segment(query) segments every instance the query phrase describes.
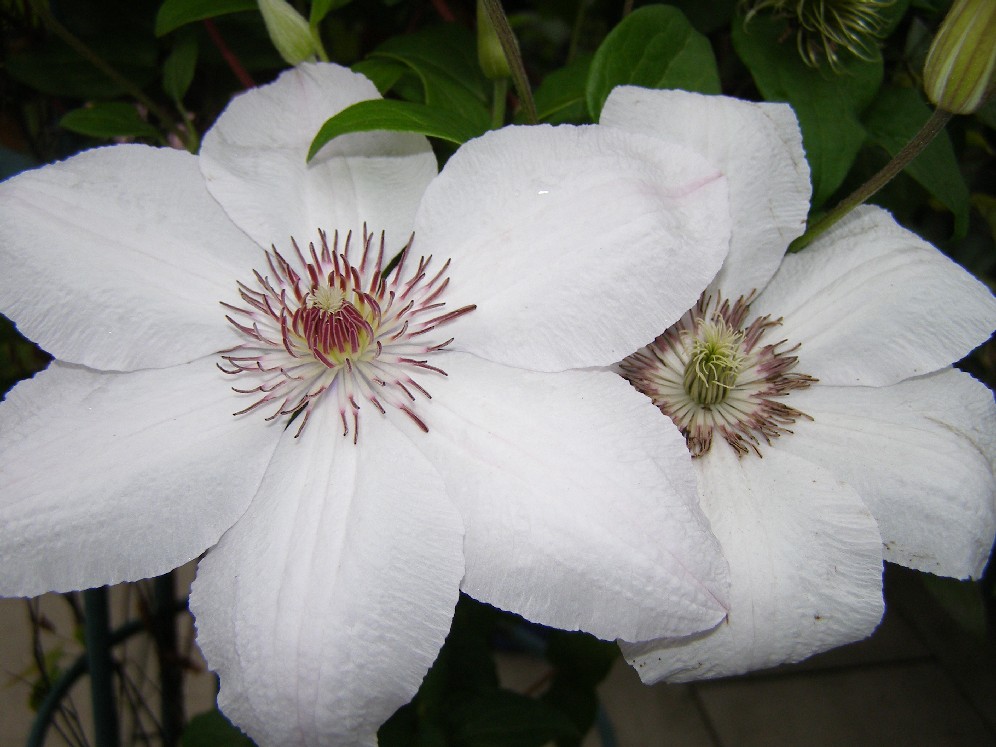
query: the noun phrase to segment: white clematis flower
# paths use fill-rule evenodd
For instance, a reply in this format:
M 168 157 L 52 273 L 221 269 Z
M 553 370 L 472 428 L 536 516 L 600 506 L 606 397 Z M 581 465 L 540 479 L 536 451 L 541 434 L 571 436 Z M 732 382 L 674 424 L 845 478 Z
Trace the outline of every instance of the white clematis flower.
M 949 365 L 986 340 L 996 323 L 996 302 L 986 287 L 876 207 L 860 208 L 799 254 L 783 256 L 788 243 L 804 230 L 810 189 L 799 129 L 789 107 L 678 92 L 621 88 L 612 93 L 602 114 L 602 125 L 659 138 L 664 148 L 678 143 L 702 153 L 722 170 L 729 180 L 734 227 L 730 253 L 718 276 L 681 320 L 620 365 L 620 372 L 680 427 L 695 458 L 701 502 L 731 566 L 732 602 L 728 620 L 705 635 L 621 645 L 645 682 L 723 676 L 792 661 L 869 635 L 882 616 L 881 575 L 883 559 L 932 573 L 962 578 L 980 575 L 996 534 L 996 410 L 990 390 Z
M 342 137 L 305 164 L 310 139 L 325 119 L 355 101 L 378 96 L 370 81 L 334 65 L 305 65 L 234 100 L 205 138 L 201 156 L 134 145 L 94 150 L 0 184 L 0 308 L 57 359 L 47 370 L 14 388 L 0 408 L 0 594 L 11 596 L 81 588 L 162 574 L 205 552 L 191 598 L 201 648 L 221 679 L 220 706 L 261 745 L 374 744 L 377 727 L 415 693 L 447 634 L 458 590 L 546 625 L 632 639 L 689 634 L 715 625 L 726 613 L 728 570 L 696 502 L 694 474 L 680 435 L 648 401 L 604 366 L 645 344 L 680 316 L 723 262 L 729 239 L 727 187 L 717 168 L 690 151 L 604 128 L 510 128 L 466 145 L 439 175 L 425 138 L 379 132 Z M 678 278 L 672 293 L 650 295 L 671 274 Z

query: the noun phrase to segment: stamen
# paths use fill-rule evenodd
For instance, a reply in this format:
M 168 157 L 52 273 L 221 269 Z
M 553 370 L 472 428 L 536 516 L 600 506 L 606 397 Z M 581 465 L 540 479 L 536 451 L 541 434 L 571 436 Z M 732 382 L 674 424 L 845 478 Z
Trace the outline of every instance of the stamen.
M 434 274 L 429 273 L 432 257 L 421 257 L 412 273 L 403 271 L 414 240 L 408 240 L 390 277 L 384 278 L 385 237 L 382 231 L 377 242 L 364 224 L 357 264 L 351 261 L 352 235 L 347 233 L 340 249 L 339 234 L 319 232 L 319 242 L 309 242 L 306 253 L 295 239 L 291 239 L 291 262 L 274 247 L 264 255 L 269 276 L 254 270 L 255 287 L 238 282 L 237 289 L 245 307 L 224 303 L 228 321 L 248 341 L 223 355 L 218 368 L 226 374 L 255 377 L 253 385 L 233 388 L 240 396 L 255 395 L 260 398 L 236 414 L 246 414 L 270 403 L 281 403 L 266 420 L 287 416 L 301 419 L 295 438 L 303 433 L 315 406 L 330 398 L 338 407 L 344 438 L 352 432 L 354 444 L 358 439 L 361 396 L 384 415 L 390 406 L 402 412 L 425 432 L 429 426 L 414 410 L 419 395 L 431 400 L 428 391 L 415 377 L 447 374 L 426 358 L 451 344 L 454 338 L 418 339 L 474 310 L 473 304 L 447 313 L 442 299 L 449 286 L 448 261 Z M 427 322 L 418 318 L 431 314 Z
M 786 340 L 764 345 L 763 338 L 782 322 L 766 316 L 757 318 L 744 327 L 754 292 L 732 304 L 727 300 L 702 296 L 694 307 L 650 345 L 630 356 L 619 365 L 620 372 L 678 425 L 694 458 L 709 452 L 716 432 L 742 457 L 750 453 L 761 456 L 761 444 L 770 445 L 773 439 L 793 432 L 787 427 L 808 415 L 773 398 L 782 398 L 817 381 L 814 377 L 792 371 L 798 362 L 798 344 L 785 348 Z

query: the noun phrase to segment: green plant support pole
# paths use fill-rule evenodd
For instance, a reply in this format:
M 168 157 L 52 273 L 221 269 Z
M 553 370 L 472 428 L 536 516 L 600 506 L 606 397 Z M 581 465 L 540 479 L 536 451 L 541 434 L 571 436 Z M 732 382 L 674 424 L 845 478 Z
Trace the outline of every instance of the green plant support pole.
M 89 663 L 87 655 L 83 654 L 76 659 L 70 667 L 66 669 L 53 684 L 38 706 L 35 719 L 25 747 L 42 747 L 49 727 L 55 716 L 63 699 L 75 683 L 89 671 Z M 144 620 L 132 620 L 111 633 L 109 637 L 109 645 L 115 646 L 136 635 L 147 632 L 147 626 Z M 175 602 L 172 611 L 174 615 L 187 609 L 186 599 Z
M 106 587 L 83 591 L 85 613 L 84 634 L 90 677 L 92 703 L 96 742 L 101 747 L 119 747 L 119 736 L 113 677 L 113 664 L 111 654 L 112 643 L 109 629 L 108 592 Z
M 174 574 L 170 572 L 162 576 L 156 577 L 153 582 L 155 605 L 153 627 L 160 672 L 162 747 L 175 747 L 179 744 L 184 722 L 183 697 L 183 673 L 179 664 L 177 633 L 175 619 L 175 587 Z

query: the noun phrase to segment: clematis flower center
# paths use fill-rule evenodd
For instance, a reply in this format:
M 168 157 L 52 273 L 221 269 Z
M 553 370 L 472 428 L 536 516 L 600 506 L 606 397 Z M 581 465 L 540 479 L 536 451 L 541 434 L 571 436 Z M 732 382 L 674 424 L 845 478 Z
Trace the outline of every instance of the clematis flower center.
M 273 409 L 266 419 L 301 417 L 297 435 L 301 435 L 315 406 L 337 407 L 345 436 L 352 433 L 354 443 L 358 440 L 360 414 L 364 401 L 383 414 L 392 406 L 406 414 L 421 430 L 428 431 L 428 425 L 416 411 L 416 395 L 432 399 L 422 382 L 427 376 L 446 376 L 445 370 L 429 362 L 432 356 L 452 343 L 454 338 L 440 339 L 439 328 L 476 308 L 473 304 L 448 312 L 442 299 L 449 284 L 448 261 L 433 275 L 428 274 L 432 258 L 422 258 L 409 269 L 410 242 L 403 250 L 393 271 L 384 273 L 384 236 L 374 251 L 374 238 L 365 229 L 357 263 L 351 256 L 352 235 L 347 235 L 340 249 L 339 235 L 334 233 L 331 246 L 325 233 L 319 232 L 319 247 L 312 243 L 305 254 L 294 239 L 289 260 L 274 248 L 265 255 L 270 274 L 254 272 L 255 284 L 237 284 L 244 306 L 223 304 L 230 313 L 226 318 L 247 341 L 222 355 L 221 371 L 252 381 L 256 386 L 232 388 L 238 393 L 257 397 L 254 402 L 234 415 L 240 415 L 268 406 Z
M 766 316 L 756 318 L 746 326 L 751 299 L 742 297 L 734 303 L 703 295 L 694 308 L 648 346 L 630 356 L 620 364 L 620 372 L 639 390 L 648 396 L 680 428 L 693 457 L 700 457 L 711 448 L 714 435 L 718 434 L 741 456 L 752 452 L 760 456 L 762 441 L 769 445 L 772 439 L 792 432 L 787 427 L 806 414 L 779 401 L 794 390 L 810 386 L 817 379 L 793 371 L 799 359 L 793 354 L 799 346 L 785 348 L 786 341 L 766 342 L 769 335 L 781 322 Z
M 294 326 L 300 327 L 311 351 L 317 358 L 330 367 L 343 365 L 347 358 L 362 353 L 375 337 L 374 328 L 380 324 L 380 309 L 375 300 L 366 294 L 351 290 L 352 301 L 346 301 L 347 293 L 340 288 L 327 285 L 321 285 L 306 294 L 305 305 L 294 312 L 301 317 Z
M 715 321 L 698 320 L 699 336 L 690 335 L 690 360 L 686 365 L 683 380 L 684 391 L 699 405 L 713 405 L 723 402 L 736 381 L 745 359 L 739 348 L 743 335 L 721 320 Z

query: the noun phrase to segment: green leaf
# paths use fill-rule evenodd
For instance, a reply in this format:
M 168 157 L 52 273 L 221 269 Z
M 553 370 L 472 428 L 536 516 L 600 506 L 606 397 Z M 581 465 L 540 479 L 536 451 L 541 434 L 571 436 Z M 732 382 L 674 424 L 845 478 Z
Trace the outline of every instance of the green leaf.
M 66 654 L 62 645 L 57 645 L 53 648 L 44 651 L 40 661 L 34 661 L 16 675 L 17 680 L 31 686 L 28 702 L 30 709 L 37 712 L 46 697 L 65 671 L 61 663 Z M 12 324 L 5 317 L 0 317 L 0 339 L 14 355 L 15 359 L 8 362 L 0 358 L 0 392 L 6 393 L 16 382 L 28 377 L 40 368 L 19 369 L 15 361 L 19 353 L 29 360 L 31 355 L 37 348 L 17 333 Z
M 573 680 L 595 686 L 606 677 L 615 661 L 619 658 L 619 650 L 616 644 L 600 640 L 589 634 L 578 632 L 569 632 L 558 630 L 552 630 L 549 635 L 549 639 L 546 656 L 557 671 Z
M 310 11 L 309 20 L 309 25 L 313 28 L 317 27 L 331 11 L 349 4 L 350 0 L 313 0 Z
M 619 657 L 618 647 L 614 644 L 599 640 L 587 634 L 554 630 L 550 632 L 546 656 L 554 668 L 555 676 L 542 700 L 570 718 L 580 733 L 584 734 L 590 729 L 596 719 L 599 699 L 596 690 L 597 685 L 607 676 L 613 664 Z
M 996 129 L 996 96 L 991 96 L 988 100 L 975 114 L 986 126 Z
M 970 192 L 960 170 L 954 150 L 947 132 L 941 132 L 919 156 L 906 167 L 906 172 L 955 215 L 955 236 L 962 237 L 967 233 L 970 205 Z M 931 115 L 931 110 L 916 90 L 908 88 L 884 87 L 865 114 L 864 123 L 871 140 L 885 149 L 893 157 L 909 142 Z
M 556 677 L 542 697 L 542 701 L 568 718 L 574 725 L 576 732 L 583 735 L 588 732 L 595 723 L 598 713 L 599 697 L 595 687 L 583 683 L 573 682 L 565 677 Z M 573 740 L 562 740 L 557 744 L 561 747 L 580 747 L 580 742 Z
M 198 715 L 192 718 L 187 725 L 182 736 L 181 743 L 182 747 L 255 747 L 253 741 L 246 736 L 229 722 L 219 710 L 215 710 Z
M 378 730 L 378 742 L 381 747 L 451 747 L 451 742 L 446 737 L 450 716 L 458 705 L 485 693 L 489 693 L 498 689 L 498 678 L 490 644 L 496 621 L 503 614 L 491 607 L 461 595 L 456 608 L 450 632 L 435 662 L 427 674 L 414 700 L 400 709 Z
M 542 122 L 553 124 L 570 123 L 586 123 L 590 121 L 586 99 L 586 88 L 591 62 L 591 56 L 580 56 L 568 65 L 549 74 L 536 90 L 534 95 L 538 118 Z
M 704 34 L 710 34 L 730 24 L 735 11 L 737 0 L 710 0 L 706 2 L 699 0 L 673 0 L 669 4 L 675 6 L 683 12 L 694 27 Z
M 419 727 L 419 718 L 418 713 L 412 702 L 399 708 L 378 730 L 377 735 L 378 747 L 407 747 L 414 743 Z
M 440 724 L 426 720 L 414 703 L 409 703 L 401 708 L 378 729 L 377 740 L 378 747 L 451 747 L 446 735 Z
M 965 631 L 981 639 L 986 639 L 987 623 L 986 606 L 982 588 L 978 583 L 970 580 L 964 581 L 951 578 L 934 576 L 930 574 L 922 574 L 922 581 L 925 587 L 946 613 Z
M 350 67 L 353 71 L 362 74 L 374 83 L 380 93 L 384 95 L 408 72 L 409 68 L 401 63 L 389 59 L 375 58 L 369 58 L 355 63 Z
M 314 157 L 321 148 L 334 138 L 348 133 L 381 130 L 409 132 L 440 138 L 460 145 L 483 131 L 453 114 L 427 105 L 412 102 L 377 99 L 359 102 L 345 109 L 325 122 L 312 142 L 308 156 L 308 160 Z
M 450 691 L 462 694 L 497 689 L 499 682 L 490 644 L 497 622 L 504 617 L 509 617 L 508 613 L 501 613 L 492 607 L 461 594 L 455 611 L 451 630 L 437 660 L 445 663 L 447 686 Z M 442 700 L 441 696 L 437 700 L 437 706 Z
M 258 10 L 257 0 L 165 0 L 157 13 L 155 28 L 155 36 L 162 36 L 184 25 L 205 19 L 242 11 Z
M 553 740 L 568 739 L 580 739 L 581 735 L 571 720 L 562 713 L 541 701 L 506 690 L 495 690 L 454 705 L 450 713 L 453 744 L 457 747 L 540 747 Z
M 972 195 L 971 201 L 973 205 L 979 212 L 986 221 L 989 227 L 991 237 L 996 243 L 996 197 L 982 193 L 977 193 Z
M 680 88 L 685 90 L 717 94 L 721 92 L 717 65 L 708 39 L 695 30 L 681 11 L 671 6 L 651 5 L 634 11 L 609 33 L 596 52 L 591 66 L 586 93 L 589 112 L 593 120 L 597 120 L 606 99 L 614 87 L 628 84 L 652 88 Z
M 814 208 L 820 206 L 842 183 L 867 136 L 859 115 L 873 100 L 881 85 L 883 74 L 883 63 L 879 53 L 871 62 L 852 57 L 842 58 L 840 73 L 808 67 L 799 56 L 793 36 L 785 37 L 783 23 L 760 15 L 752 19 L 745 30 L 741 19 L 734 24 L 733 41 L 736 52 L 749 69 L 765 100 L 791 103 L 799 120 L 807 157 L 812 171 Z
M 182 33 L 177 36 L 177 40 L 172 51 L 163 63 L 163 87 L 167 94 L 176 102 L 182 101 L 193 79 L 198 57 L 198 46 L 196 36 L 191 33 Z
M 41 92 L 57 96 L 68 96 L 79 99 L 98 99 L 113 98 L 126 93 L 121 87 L 63 43 L 53 39 L 24 53 L 9 56 L 6 69 L 11 77 Z M 84 39 L 93 51 L 116 68 L 125 77 L 141 88 L 157 78 L 155 39 L 149 38 L 102 35 Z
M 68 112 L 60 121 L 60 127 L 88 136 L 108 139 L 116 137 L 140 137 L 154 139 L 161 139 L 159 131 L 141 118 L 133 105 L 115 102 L 103 102 Z
M 490 106 L 491 84 L 484 77 L 477 63 L 475 35 L 454 23 L 423 29 L 389 39 L 371 53 L 370 59 L 386 59 L 403 64 L 417 75 L 422 85 L 423 97 L 422 102 L 439 110 L 448 112 L 474 125 L 478 135 L 490 126 Z

